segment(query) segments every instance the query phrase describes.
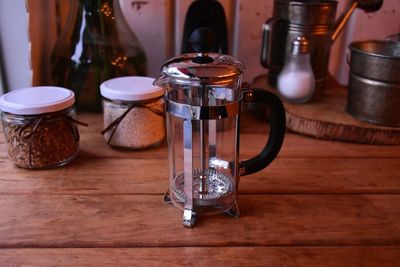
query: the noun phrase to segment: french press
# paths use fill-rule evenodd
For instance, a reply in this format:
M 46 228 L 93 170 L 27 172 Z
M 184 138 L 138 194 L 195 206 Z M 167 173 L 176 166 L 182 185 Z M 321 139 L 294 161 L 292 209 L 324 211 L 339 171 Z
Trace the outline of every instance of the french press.
M 169 172 L 170 182 L 169 189 L 164 199 L 172 203 L 183 211 L 183 226 L 192 227 L 199 214 L 227 213 L 235 217 L 239 217 L 239 210 L 236 199 L 238 190 L 239 177 L 260 171 L 272 162 L 277 155 L 282 145 L 285 132 L 285 111 L 279 98 L 273 94 L 261 89 L 251 89 L 241 90 L 242 75 L 245 69 L 241 63 L 230 56 L 208 52 L 213 45 L 214 36 L 212 32 L 205 28 L 199 28 L 191 35 L 190 40 L 192 47 L 197 53 L 184 54 L 171 59 L 163 65 L 161 75 L 154 83 L 166 89 L 166 107 L 167 135 L 169 155 Z M 242 102 L 262 102 L 270 105 L 270 132 L 266 146 L 262 150 L 260 154 L 251 159 L 244 161 L 239 161 L 239 126 L 241 107 Z

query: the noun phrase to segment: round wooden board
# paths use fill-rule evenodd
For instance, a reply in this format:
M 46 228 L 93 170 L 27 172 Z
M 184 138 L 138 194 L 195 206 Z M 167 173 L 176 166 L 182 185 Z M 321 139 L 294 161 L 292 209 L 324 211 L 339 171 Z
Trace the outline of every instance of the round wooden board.
M 310 102 L 301 105 L 284 102 L 286 113 L 286 123 L 287 128 L 295 132 L 321 139 L 334 140 L 350 142 L 383 145 L 389 145 L 400 144 L 400 127 L 389 127 L 381 126 L 360 121 L 345 112 L 345 107 L 347 99 L 347 95 L 346 88 L 340 85 L 332 78 L 330 78 L 324 91 L 317 93 Z M 251 86 L 253 88 L 262 88 L 277 93 L 275 89 L 272 88 L 267 84 L 267 75 L 256 77 Z

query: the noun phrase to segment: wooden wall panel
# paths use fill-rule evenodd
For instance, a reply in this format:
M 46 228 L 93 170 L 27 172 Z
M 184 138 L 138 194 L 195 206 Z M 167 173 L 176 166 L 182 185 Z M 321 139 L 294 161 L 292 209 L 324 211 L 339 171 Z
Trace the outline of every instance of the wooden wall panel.
M 147 56 L 148 62 L 148 75 L 155 77 L 159 75 L 160 67 L 164 61 L 172 56 L 173 52 L 173 17 L 172 8 L 173 0 L 148 0 L 144 1 L 128 0 L 119 0 L 124 15 L 129 25 L 138 38 L 140 42 L 143 46 Z
M 58 36 L 65 29 L 68 18 L 70 14 L 71 8 L 76 8 L 78 5 L 71 6 L 69 0 L 43 0 L 39 1 L 31 0 L 27 0 L 27 7 L 29 11 L 29 30 L 32 48 L 31 49 L 31 61 L 33 73 L 32 84 L 34 86 L 43 85 L 47 85 L 51 83 L 50 68 L 50 62 L 51 54 Z
M 10 0 L 8 1 L 0 0 L 0 63 L 2 66 L 2 74 L 4 74 L 5 87 L 4 90 L 10 90 L 28 86 L 31 85 L 32 79 L 30 53 L 31 49 L 28 34 L 28 14 L 25 1 L 23 0 Z
M 254 77 L 267 72 L 267 70 L 262 67 L 260 63 L 262 28 L 263 23 L 272 15 L 273 1 L 258 1 L 236 0 L 235 15 L 234 40 L 234 46 L 233 55 L 246 66 L 246 72 L 244 76 L 245 81 L 251 82 Z

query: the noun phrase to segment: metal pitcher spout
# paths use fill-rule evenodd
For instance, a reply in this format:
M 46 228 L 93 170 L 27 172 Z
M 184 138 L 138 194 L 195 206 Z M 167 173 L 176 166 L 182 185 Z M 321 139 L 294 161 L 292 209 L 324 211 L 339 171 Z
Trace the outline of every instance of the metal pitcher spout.
M 167 74 L 163 73 L 161 75 L 154 80 L 153 85 L 158 86 L 164 88 L 166 88 L 167 84 L 169 80 L 169 78 Z
M 350 18 L 356 8 L 358 8 L 362 9 L 366 12 L 373 12 L 378 11 L 381 7 L 383 3 L 383 0 L 354 0 L 350 5 L 347 10 L 343 13 L 338 21 L 335 26 L 331 39 L 333 43 L 337 38 Z

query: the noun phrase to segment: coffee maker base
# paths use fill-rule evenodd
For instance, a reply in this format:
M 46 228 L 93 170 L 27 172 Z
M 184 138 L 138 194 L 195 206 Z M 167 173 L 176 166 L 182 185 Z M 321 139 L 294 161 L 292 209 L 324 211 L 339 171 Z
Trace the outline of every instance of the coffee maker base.
M 224 207 L 231 206 L 230 204 L 234 202 L 234 184 L 231 177 L 212 168 L 202 171 L 198 169 L 193 169 L 193 187 L 192 191 L 194 205 L 199 207 L 218 206 Z M 185 202 L 185 194 L 184 190 L 185 178 L 183 173 L 176 176 L 172 184 L 172 189 L 173 195 L 178 202 Z
M 197 169 L 193 170 L 193 178 L 192 200 L 187 200 L 185 196 L 184 185 L 185 178 L 183 173 L 177 175 L 173 181 L 172 186 L 164 196 L 164 202 L 171 203 L 183 211 L 183 225 L 186 227 L 192 227 L 200 214 L 208 215 L 215 214 L 220 214 L 224 213 L 233 217 L 240 217 L 240 212 L 236 200 L 235 187 L 231 177 L 225 174 L 221 173 L 214 169 L 211 168 L 204 171 Z M 188 208 L 187 202 L 192 202 L 191 208 Z
M 191 209 L 185 209 L 184 206 L 184 202 L 180 201 L 178 201 L 174 198 L 171 198 L 171 196 L 169 191 L 168 189 L 165 193 L 163 198 L 165 203 L 169 204 L 173 204 L 180 209 L 183 210 L 183 225 L 186 227 L 193 227 L 195 223 L 198 216 L 198 208 L 195 209 L 197 210 Z M 207 214 L 207 215 L 216 214 L 225 214 L 231 217 L 237 218 L 240 217 L 240 211 L 235 198 L 232 204 L 228 209 L 224 211 L 220 210 L 216 210 L 215 208 L 211 211 L 205 212 L 204 208 L 203 206 L 201 212 Z

